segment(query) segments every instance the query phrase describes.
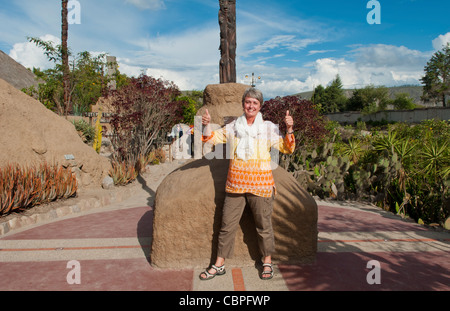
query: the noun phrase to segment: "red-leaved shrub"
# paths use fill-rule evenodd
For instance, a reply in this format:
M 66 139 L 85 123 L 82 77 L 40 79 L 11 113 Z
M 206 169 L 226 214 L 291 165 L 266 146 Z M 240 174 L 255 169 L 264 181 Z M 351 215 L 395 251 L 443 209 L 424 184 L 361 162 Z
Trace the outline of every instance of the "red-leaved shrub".
M 109 94 L 112 100 L 111 105 L 113 108 L 113 116 L 111 122 L 112 131 L 113 135 L 111 141 L 114 148 L 113 159 L 119 162 L 125 161 L 136 164 L 139 158 L 145 156 L 159 143 L 165 138 L 166 133 L 170 131 L 173 126 L 182 119 L 182 104 L 184 103 L 175 100 L 180 93 L 179 89 L 174 83 L 144 75 L 142 75 L 137 78 L 131 78 L 129 83 L 125 86 Z
M 295 96 L 288 96 L 284 97 L 278 97 L 266 101 L 261 109 L 264 119 L 279 125 L 280 131 L 285 134 L 286 129 L 285 120 L 284 122 L 287 109 L 294 120 L 294 129 L 296 141 L 296 149 L 297 149 L 305 145 L 319 145 L 328 133 L 328 131 L 325 127 L 325 123 L 318 111 L 314 106 L 311 101 L 302 99 Z

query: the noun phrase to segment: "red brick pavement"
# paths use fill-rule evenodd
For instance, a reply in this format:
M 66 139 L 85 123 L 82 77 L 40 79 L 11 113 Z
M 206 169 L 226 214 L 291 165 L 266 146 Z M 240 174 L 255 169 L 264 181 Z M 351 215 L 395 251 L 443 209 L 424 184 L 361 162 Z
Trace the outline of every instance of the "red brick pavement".
M 319 237 L 321 232 L 333 233 L 352 232 L 414 232 L 423 235 L 423 239 L 413 239 L 402 241 L 414 247 L 415 243 L 430 243 L 432 251 L 381 251 L 368 252 L 353 246 L 346 251 L 318 251 L 316 263 L 306 265 L 279 265 L 278 267 L 287 287 L 291 291 L 349 290 L 348 291 L 393 290 L 450 291 L 450 239 L 433 240 L 428 238 L 430 230 L 422 226 L 380 213 L 369 212 L 352 208 L 320 205 L 318 223 Z M 80 260 L 81 268 L 81 284 L 68 284 L 66 277 L 69 271 L 66 261 L 62 260 L 17 262 L 0 260 L 0 290 L 126 290 L 173 291 L 194 291 L 193 281 L 197 276 L 192 269 L 180 270 L 161 270 L 153 268 L 145 257 L 140 258 L 103 259 L 92 259 Z M 0 241 L 44 240 L 53 239 L 69 240 L 80 239 L 93 239 L 135 238 L 139 240 L 151 236 L 152 228 L 152 209 L 147 206 L 116 210 L 100 210 L 95 213 L 64 219 L 5 236 Z M 366 264 L 371 260 L 379 261 L 381 269 L 381 284 L 368 284 L 366 277 L 370 271 Z M 142 245 L 126 246 L 140 248 L 145 252 L 149 252 L 149 245 Z M 246 290 L 246 284 L 241 279 L 241 284 L 235 284 L 235 289 Z M 5 255 L 14 249 L 0 249 L 0 256 Z M 361 244 L 374 242 L 361 237 Z M 27 252 L 32 256 L 34 251 L 17 249 L 18 252 Z M 320 244 L 331 242 L 319 239 Z M 232 272 L 242 278 L 238 270 Z M 350 241 L 340 241 L 345 246 Z M 383 243 L 395 243 L 386 239 Z

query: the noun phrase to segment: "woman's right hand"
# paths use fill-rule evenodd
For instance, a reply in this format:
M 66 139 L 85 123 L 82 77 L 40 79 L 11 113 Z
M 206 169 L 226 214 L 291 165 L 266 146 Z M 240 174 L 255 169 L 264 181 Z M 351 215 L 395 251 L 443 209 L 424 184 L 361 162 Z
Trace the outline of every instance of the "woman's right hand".
M 202 116 L 202 124 L 205 126 L 209 124 L 211 120 L 211 117 L 208 111 L 208 109 L 205 109 L 205 111 Z

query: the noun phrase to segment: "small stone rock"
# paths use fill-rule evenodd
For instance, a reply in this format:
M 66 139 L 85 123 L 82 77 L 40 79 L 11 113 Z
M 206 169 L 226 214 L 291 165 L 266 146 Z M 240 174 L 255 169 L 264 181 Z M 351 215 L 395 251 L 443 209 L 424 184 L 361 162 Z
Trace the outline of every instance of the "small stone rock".
M 102 184 L 102 188 L 105 189 L 110 190 L 108 189 L 113 189 L 114 187 L 114 183 L 113 179 L 109 176 L 107 176 L 103 179 Z

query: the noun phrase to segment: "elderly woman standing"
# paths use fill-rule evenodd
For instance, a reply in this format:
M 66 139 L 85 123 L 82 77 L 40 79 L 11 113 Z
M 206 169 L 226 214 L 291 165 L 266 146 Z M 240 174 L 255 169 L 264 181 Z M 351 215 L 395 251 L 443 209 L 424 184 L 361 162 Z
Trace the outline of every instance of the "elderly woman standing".
M 264 279 L 270 279 L 274 276 L 271 258 L 274 251 L 274 237 L 271 219 L 275 189 L 275 185 L 272 173 L 270 150 L 273 147 L 284 153 L 293 153 L 295 146 L 295 139 L 293 133 L 293 119 L 286 110 L 285 122 L 287 127 L 287 134 L 283 137 L 280 133 L 278 127 L 269 121 L 263 121 L 260 111 L 263 101 L 263 94 L 255 88 L 249 88 L 244 93 L 242 99 L 244 114 L 236 120 L 216 131 L 212 132 L 209 125 L 211 118 L 207 109 L 202 117 L 202 123 L 205 127 L 202 138 L 204 142 L 215 144 L 230 143 L 232 152 L 225 189 L 226 193 L 223 210 L 221 229 L 219 233 L 217 258 L 214 264 L 199 275 L 200 280 L 209 280 L 216 276 L 225 274 L 225 259 L 232 256 L 236 231 L 242 214 L 247 203 L 251 209 L 255 220 L 259 249 L 262 255 L 263 271 L 260 277 Z

